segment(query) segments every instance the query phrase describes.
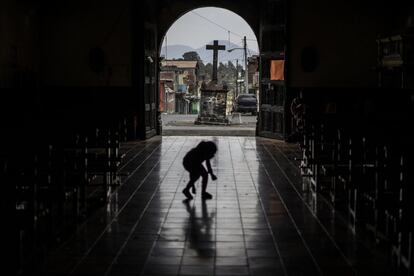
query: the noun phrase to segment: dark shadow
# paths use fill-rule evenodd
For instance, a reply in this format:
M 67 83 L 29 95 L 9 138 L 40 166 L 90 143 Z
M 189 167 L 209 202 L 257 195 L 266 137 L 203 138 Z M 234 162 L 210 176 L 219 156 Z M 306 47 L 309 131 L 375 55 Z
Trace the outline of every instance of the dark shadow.
M 212 257 L 215 253 L 215 249 L 213 244 L 214 238 L 214 231 L 212 234 L 212 226 L 214 222 L 215 212 L 210 213 L 208 212 L 207 203 L 205 200 L 202 200 L 202 208 L 201 217 L 197 217 L 195 205 L 190 206 L 190 200 L 184 200 L 183 203 L 185 204 L 187 212 L 189 213 L 188 224 L 185 224 L 186 229 L 185 230 L 187 237 L 187 241 L 189 244 L 188 248 L 196 250 L 199 257 Z

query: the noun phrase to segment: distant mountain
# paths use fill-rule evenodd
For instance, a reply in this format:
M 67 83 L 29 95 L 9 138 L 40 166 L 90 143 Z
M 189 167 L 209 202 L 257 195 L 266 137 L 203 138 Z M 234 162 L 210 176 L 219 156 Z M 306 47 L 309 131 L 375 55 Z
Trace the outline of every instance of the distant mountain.
M 168 51 L 166 52 L 166 47 L 163 47 L 161 51 L 161 56 L 166 56 L 166 54 L 168 59 L 177 59 L 182 58 L 182 56 L 185 52 L 194 51 L 195 51 L 192 47 L 184 45 L 168 45 Z
M 168 45 L 167 59 L 180 59 L 185 52 L 194 51 L 198 53 L 204 64 L 212 63 L 213 57 L 213 50 L 206 50 L 205 46 L 195 49 L 191 47 L 184 45 Z M 232 43 L 231 42 L 229 46 L 229 42 L 224 40 L 219 40 L 219 45 L 225 45 L 226 50 L 220 50 L 218 56 L 219 62 L 227 63 L 229 60 L 236 64 L 236 59 L 238 59 L 240 64 L 243 63 L 244 53 L 242 49 L 235 50 L 231 52 L 227 52 L 227 50 L 235 48 L 242 48 L 242 46 Z M 249 56 L 253 55 L 257 55 L 258 53 L 254 51 L 249 49 L 247 53 Z M 161 53 L 162 56 L 165 56 L 166 50 L 163 46 Z M 205 44 L 213 44 L 213 41 Z

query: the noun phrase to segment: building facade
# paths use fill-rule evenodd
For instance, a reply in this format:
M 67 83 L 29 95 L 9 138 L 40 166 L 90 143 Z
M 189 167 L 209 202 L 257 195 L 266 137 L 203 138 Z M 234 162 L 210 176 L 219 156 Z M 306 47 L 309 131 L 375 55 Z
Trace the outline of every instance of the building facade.
M 197 80 L 198 68 L 198 61 L 174 60 L 161 60 L 160 84 L 164 80 L 163 77 L 167 75 L 173 83 L 173 87 L 170 87 L 174 92 L 175 113 L 182 114 L 197 114 L 199 109 L 199 105 L 198 84 Z M 160 106 L 161 104 L 161 96 L 165 99 L 165 95 L 160 96 Z M 161 87 L 160 92 L 161 94 Z

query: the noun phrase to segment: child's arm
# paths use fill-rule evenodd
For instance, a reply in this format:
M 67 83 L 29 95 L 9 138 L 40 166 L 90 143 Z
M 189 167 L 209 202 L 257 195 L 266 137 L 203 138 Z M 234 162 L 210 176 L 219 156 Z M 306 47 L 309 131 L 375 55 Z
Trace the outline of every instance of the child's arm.
M 208 159 L 207 158 L 206 163 L 208 172 L 211 176 L 212 180 L 216 180 L 217 178 L 213 172 L 211 166 L 210 160 Z

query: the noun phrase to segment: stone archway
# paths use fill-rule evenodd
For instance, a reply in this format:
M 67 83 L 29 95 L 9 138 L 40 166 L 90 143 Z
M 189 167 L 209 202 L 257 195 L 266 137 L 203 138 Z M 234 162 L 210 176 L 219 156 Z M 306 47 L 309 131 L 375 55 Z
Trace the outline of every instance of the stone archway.
M 287 117 L 285 113 L 286 84 L 286 77 L 282 80 L 273 80 L 270 73 L 272 60 L 286 60 L 286 0 L 265 0 L 255 1 L 247 0 L 235 2 L 230 0 L 218 1 L 203 1 L 199 0 L 191 1 L 178 0 L 174 1 L 158 0 L 146 4 L 145 10 L 147 11 L 144 21 L 144 43 L 143 47 L 144 59 L 139 61 L 142 65 L 140 70 L 143 74 L 141 78 L 144 92 L 140 97 L 142 101 L 141 111 L 142 117 L 141 121 L 145 126 L 144 132 L 146 137 L 152 136 L 156 133 L 159 122 L 156 108 L 157 104 L 158 78 L 157 70 L 159 49 L 164 35 L 172 24 L 183 14 L 194 9 L 208 6 L 227 9 L 241 16 L 251 27 L 258 39 L 260 58 L 260 77 L 261 81 L 260 94 L 260 110 L 258 120 L 257 135 L 283 139 L 286 133 L 286 123 Z

